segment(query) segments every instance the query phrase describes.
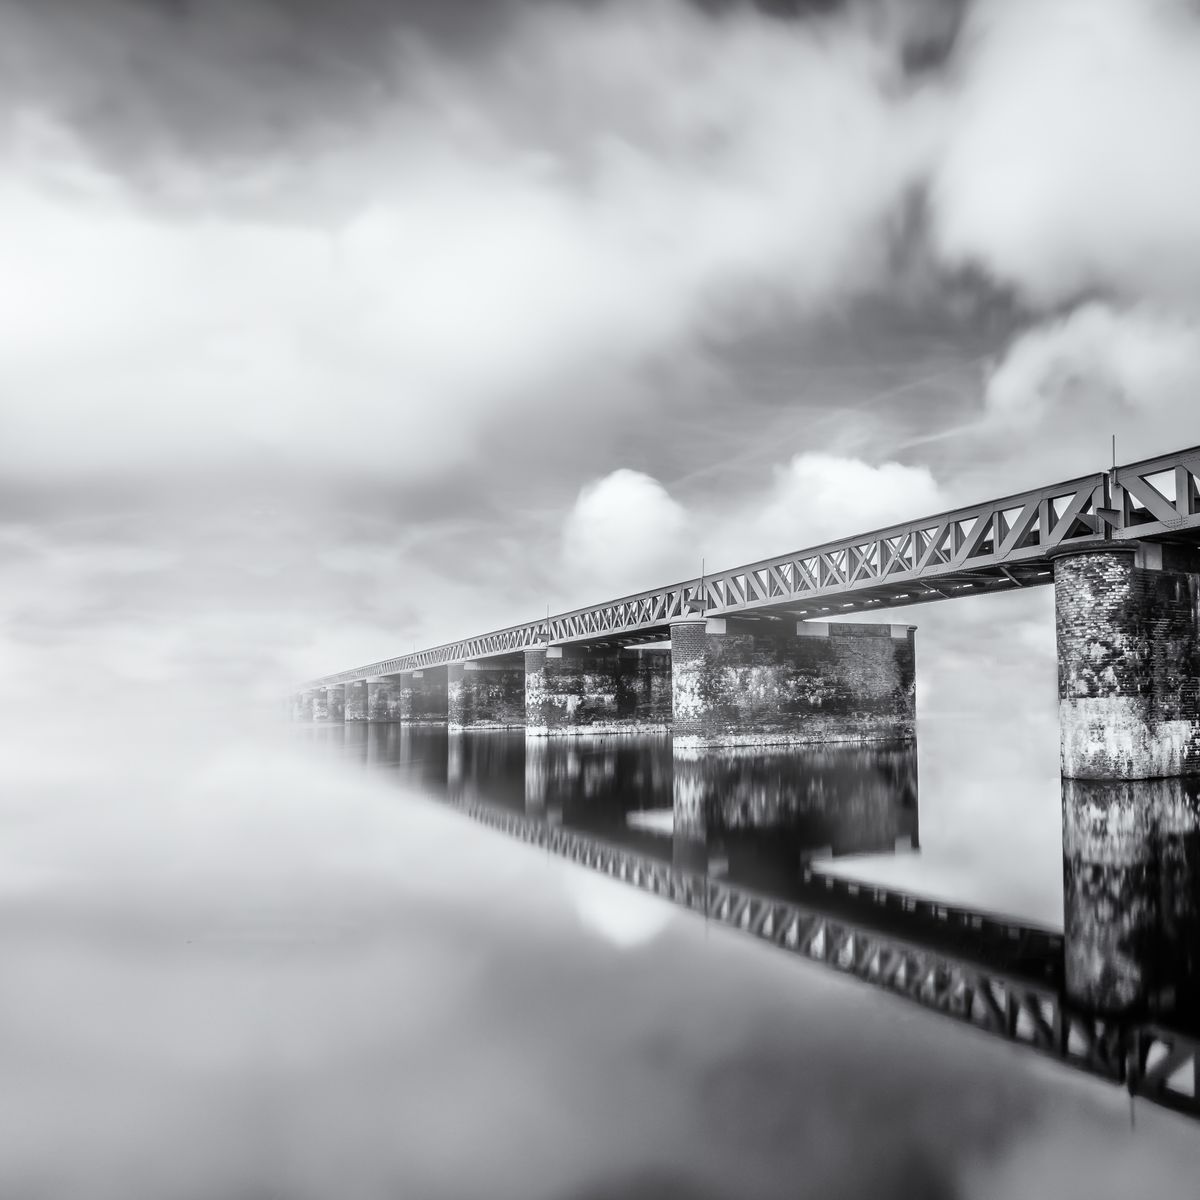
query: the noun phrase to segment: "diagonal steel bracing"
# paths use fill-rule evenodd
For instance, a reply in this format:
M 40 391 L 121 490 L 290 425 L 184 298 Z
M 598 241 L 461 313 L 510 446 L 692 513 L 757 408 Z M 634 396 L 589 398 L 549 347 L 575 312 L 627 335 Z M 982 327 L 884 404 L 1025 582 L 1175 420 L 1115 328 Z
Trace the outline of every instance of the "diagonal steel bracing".
M 1194 447 L 1104 472 L 970 506 L 470 638 L 403 655 L 309 681 L 305 687 L 322 686 L 575 641 L 635 640 L 638 635 L 665 633 L 671 622 L 692 614 L 816 618 L 1051 582 L 1050 552 L 1065 546 L 1084 546 L 1106 540 L 1200 538 L 1200 447 Z

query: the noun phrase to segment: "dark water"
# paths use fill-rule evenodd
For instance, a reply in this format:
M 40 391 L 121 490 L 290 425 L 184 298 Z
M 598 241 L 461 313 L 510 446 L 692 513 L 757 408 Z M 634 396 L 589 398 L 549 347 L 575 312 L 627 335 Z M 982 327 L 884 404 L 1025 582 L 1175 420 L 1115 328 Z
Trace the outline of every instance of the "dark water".
M 1004 813 L 1008 837 L 978 836 L 972 853 L 959 852 L 975 872 L 970 886 L 958 889 L 921 850 L 920 756 L 914 743 L 674 750 L 669 735 L 526 739 L 522 731 L 449 732 L 437 727 L 350 724 L 315 731 L 348 757 L 457 804 L 503 810 L 772 898 L 819 906 L 905 937 L 1052 983 L 1076 1005 L 1102 1013 L 1168 1018 L 1181 1030 L 1195 1031 L 1200 1019 L 1200 781 L 1155 781 L 1110 785 L 1043 778 L 997 777 L 995 806 Z M 1022 843 L 1032 835 L 1045 842 L 1046 878 L 1007 893 L 1006 863 L 1015 855 L 1026 870 L 1036 862 Z M 927 822 L 932 844 L 949 842 L 943 804 Z M 1057 900 L 1039 914 L 1028 898 L 1043 891 Z M 863 900 L 862 884 L 875 890 L 874 905 Z
M 509 809 L 671 861 L 718 867 L 728 878 L 784 896 L 802 895 L 805 868 L 826 858 L 910 851 L 918 846 L 917 757 L 915 745 L 820 749 L 763 748 L 674 757 L 669 735 L 526 740 L 520 731 L 484 731 L 452 735 L 438 728 L 349 725 L 342 732 L 344 752 L 457 801 L 473 801 Z
M 915 890 L 952 902 L 1012 915 L 1031 925 L 1062 928 L 1061 790 L 1052 752 L 1004 763 L 954 743 L 974 730 L 936 729 L 919 745 L 739 748 L 674 754 L 669 735 L 526 740 L 521 731 L 478 731 L 450 734 L 442 727 L 352 724 L 301 727 L 301 735 L 398 783 L 456 801 L 482 803 L 576 830 L 670 861 L 693 861 L 732 880 L 792 899 L 808 893 L 804 882 L 814 871 Z M 945 758 L 950 750 L 972 762 L 961 777 L 929 769 L 929 758 Z

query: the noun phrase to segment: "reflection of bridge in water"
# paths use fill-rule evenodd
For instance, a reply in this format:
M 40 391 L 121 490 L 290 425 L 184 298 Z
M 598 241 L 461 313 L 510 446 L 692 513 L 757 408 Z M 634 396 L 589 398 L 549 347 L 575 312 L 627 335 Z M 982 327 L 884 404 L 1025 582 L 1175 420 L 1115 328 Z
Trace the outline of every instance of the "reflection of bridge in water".
M 821 857 L 911 850 L 918 846 L 916 751 L 911 745 L 675 754 L 668 738 L 609 738 L 527 741 L 521 733 L 447 733 L 444 729 L 383 725 L 346 727 L 347 751 L 395 770 L 478 821 L 920 1005 L 1129 1088 L 1132 1093 L 1200 1117 L 1200 779 L 1091 783 L 1063 779 L 1065 933 L 821 872 Z

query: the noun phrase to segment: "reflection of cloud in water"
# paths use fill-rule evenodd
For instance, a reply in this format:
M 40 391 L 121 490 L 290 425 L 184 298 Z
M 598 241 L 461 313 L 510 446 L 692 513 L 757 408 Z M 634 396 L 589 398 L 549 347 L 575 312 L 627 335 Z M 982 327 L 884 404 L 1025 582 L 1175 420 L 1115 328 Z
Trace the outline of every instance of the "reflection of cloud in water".
M 668 902 L 645 894 L 627 885 L 583 869 L 565 875 L 562 882 L 577 915 L 585 926 L 617 946 L 625 947 L 639 945 L 656 938 L 676 914 Z
M 674 808 L 637 810 L 626 814 L 626 824 L 632 828 L 644 830 L 669 836 L 674 833 L 675 819 Z
M 918 735 L 921 848 L 917 855 L 868 856 L 821 862 L 821 871 L 1009 915 L 1035 924 L 1063 928 L 1061 840 L 1057 721 L 1052 711 L 1040 727 L 997 731 L 995 722 L 978 719 L 921 721 Z

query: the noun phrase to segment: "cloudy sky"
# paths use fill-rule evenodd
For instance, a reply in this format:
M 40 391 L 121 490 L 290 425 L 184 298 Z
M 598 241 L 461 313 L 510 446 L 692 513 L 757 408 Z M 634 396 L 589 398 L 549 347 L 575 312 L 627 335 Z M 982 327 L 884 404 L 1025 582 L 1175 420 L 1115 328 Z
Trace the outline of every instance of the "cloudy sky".
M 176 694 L 180 680 L 235 687 L 262 700 L 299 679 L 695 573 L 702 554 L 717 567 L 1106 466 L 1112 431 L 1124 460 L 1200 441 L 1200 8 L 1191 0 L 890 0 L 802 4 L 667 0 L 0 0 L 0 675 L 10 704 L 47 687 L 92 699 L 139 687 Z M 1005 627 L 1009 655 L 1049 657 L 1048 593 L 919 610 L 931 672 L 956 670 L 979 631 Z

